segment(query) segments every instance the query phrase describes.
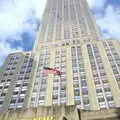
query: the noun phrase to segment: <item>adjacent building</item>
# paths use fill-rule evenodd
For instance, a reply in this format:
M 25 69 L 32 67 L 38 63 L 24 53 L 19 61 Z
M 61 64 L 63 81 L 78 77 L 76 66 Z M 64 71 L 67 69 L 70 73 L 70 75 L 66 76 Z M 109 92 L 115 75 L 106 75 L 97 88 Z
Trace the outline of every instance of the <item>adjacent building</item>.
M 32 79 L 32 75 L 33 73 L 32 71 L 34 67 L 33 64 L 34 60 L 33 59 L 33 54 L 32 56 L 31 52 L 20 52 L 22 53 L 17 53 L 9 54 L 5 61 L 3 71 L 0 78 L 0 110 L 14 109 L 19 108 L 23 108 L 27 103 L 27 101 L 26 101 L 29 95 L 29 83 L 30 83 Z

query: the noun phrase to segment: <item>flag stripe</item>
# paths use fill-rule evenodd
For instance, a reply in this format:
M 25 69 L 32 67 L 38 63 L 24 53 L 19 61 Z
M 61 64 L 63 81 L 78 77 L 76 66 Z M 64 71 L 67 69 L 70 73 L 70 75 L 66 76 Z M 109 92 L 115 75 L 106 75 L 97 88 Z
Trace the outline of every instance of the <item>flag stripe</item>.
M 49 70 L 54 72 L 58 75 L 60 76 L 61 74 L 62 73 L 58 70 L 52 68 L 46 67 L 42 67 L 46 70 Z

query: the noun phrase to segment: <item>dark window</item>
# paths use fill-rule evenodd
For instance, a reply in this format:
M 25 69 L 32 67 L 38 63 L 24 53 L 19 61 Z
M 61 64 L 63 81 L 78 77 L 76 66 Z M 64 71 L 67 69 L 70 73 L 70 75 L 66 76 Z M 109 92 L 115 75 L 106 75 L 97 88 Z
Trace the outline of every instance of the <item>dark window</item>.
M 85 105 L 89 104 L 89 99 L 88 98 L 84 98 L 83 101 L 83 102 Z
M 28 73 L 32 72 L 31 71 L 31 69 L 29 69 L 25 72 Z
M 24 79 L 29 79 L 29 76 L 25 76 Z
M 5 82 L 5 80 L 1 80 L 1 83 Z
M 27 92 L 25 91 L 21 91 L 20 94 L 25 94 Z
M 53 95 L 53 99 L 58 99 L 58 95 Z
M 23 86 L 27 86 L 29 84 L 27 83 L 23 83 Z
M 113 101 L 113 99 L 114 101 L 113 96 L 109 96 L 108 98 L 107 96 L 107 101 Z
M 74 90 L 74 95 L 76 96 L 80 96 L 80 91 L 78 90 Z
M 96 89 L 97 94 L 98 93 L 101 93 L 102 91 L 102 89 Z
M 98 98 L 99 103 L 100 102 L 104 102 L 105 101 L 103 97 L 102 98 Z
M 61 90 L 66 90 L 66 86 L 61 86 Z
M 12 79 L 7 79 L 7 82 L 10 82 L 11 80 Z
M 16 103 L 16 99 L 12 99 L 14 100 L 11 100 L 10 104 L 11 102 L 11 104 Z
M 88 89 L 84 88 L 82 88 L 82 93 L 83 95 L 87 95 L 88 93 Z
M 13 67 L 12 70 L 16 69 L 16 67 Z
M 10 70 L 10 68 L 5 69 L 8 70 Z
M 100 81 L 95 81 L 95 85 L 101 84 L 100 83 Z
M 45 96 L 40 96 L 39 100 L 44 100 L 45 98 Z
M 18 91 L 14 92 L 13 91 L 13 95 L 18 95 Z
M 24 71 L 21 71 L 20 74 L 24 74 Z
M 58 90 L 58 87 L 53 87 L 53 90 Z
M 13 75 L 13 73 L 8 74 L 11 75 Z
M 12 63 L 7 63 L 10 65 L 12 65 Z
M 0 101 L 0 105 L 3 104 L 3 101 Z
M 22 80 L 23 78 L 22 77 L 18 77 L 18 80 Z
M 24 102 L 24 100 L 25 99 L 21 98 L 17 101 L 20 103 Z
M 6 94 L 7 93 L 2 93 L 1 96 L 5 96 Z
M 16 87 L 20 87 L 20 84 L 16 84 Z
M 29 60 L 25 60 L 24 63 L 27 63 L 28 61 Z
M 4 76 L 7 76 L 9 74 L 5 73 L 4 72 Z
M 6 89 L 10 86 L 4 86 L 4 89 Z
M 105 93 L 106 92 L 110 92 L 112 90 L 109 88 L 104 88 Z
M 102 80 L 103 83 L 108 83 L 108 80 Z

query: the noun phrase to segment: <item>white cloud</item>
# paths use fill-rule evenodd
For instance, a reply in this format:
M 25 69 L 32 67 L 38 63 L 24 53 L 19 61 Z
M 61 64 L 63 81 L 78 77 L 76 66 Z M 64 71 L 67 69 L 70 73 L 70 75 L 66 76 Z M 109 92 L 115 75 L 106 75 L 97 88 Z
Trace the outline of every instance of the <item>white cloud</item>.
M 110 38 L 110 37 L 115 38 L 120 40 L 120 29 L 119 31 L 120 25 L 120 8 L 116 8 L 110 5 L 106 8 L 105 14 L 103 15 L 96 15 L 98 25 L 99 25 L 102 31 L 104 36 Z
M 15 49 L 10 47 L 10 44 L 9 44 L 5 42 L 0 41 L 0 67 L 4 61 L 5 57 L 9 54 L 8 53 L 18 52 L 23 51 L 23 49 L 18 47 L 18 48 Z
M 88 0 L 88 3 L 90 7 L 90 8 L 94 9 L 92 8 L 97 9 L 102 9 L 104 6 L 106 2 L 106 0 Z
M 11 37 L 18 36 L 18 39 L 16 40 L 20 40 L 20 36 L 19 35 L 24 31 L 28 30 L 28 33 L 31 27 L 31 29 L 35 29 L 34 27 L 36 26 L 31 26 L 30 24 L 26 22 L 28 19 L 33 18 L 34 20 L 34 17 L 39 18 L 41 18 L 45 5 L 45 1 L 47 0 L 33 0 L 29 1 L 29 0 L 13 0 L 5 1 L 7 0 L 0 2 L 0 39 L 2 40 L 6 40 L 4 39 Z M 36 16 L 32 16 L 34 15 L 29 11 L 33 10 L 37 13 Z M 1 38 L 2 36 L 2 39 Z
M 9 54 L 9 53 L 19 51 L 24 49 L 22 48 L 12 48 L 8 42 L 7 41 L 8 38 L 11 38 L 9 42 L 13 42 L 11 41 L 16 40 L 20 41 L 22 40 L 21 35 L 24 31 L 25 32 L 29 33 L 29 35 L 34 36 L 35 34 L 36 24 L 32 23 L 32 24 L 28 22 L 30 18 L 31 19 L 35 20 L 34 19 L 38 18 L 40 19 L 43 13 L 45 6 L 46 0 L 1 0 L 0 3 L 0 51 L 1 49 L 0 56 L 0 64 L 2 64 L 3 58 Z M 36 13 L 36 15 L 34 14 Z M 35 10 L 35 13 L 34 12 Z M 7 47 L 4 47 L 5 46 Z

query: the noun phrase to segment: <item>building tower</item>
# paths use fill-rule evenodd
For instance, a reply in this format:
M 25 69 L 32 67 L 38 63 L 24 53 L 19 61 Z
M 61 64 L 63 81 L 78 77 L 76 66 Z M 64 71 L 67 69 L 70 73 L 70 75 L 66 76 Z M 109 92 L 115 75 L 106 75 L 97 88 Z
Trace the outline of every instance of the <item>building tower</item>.
M 70 40 L 74 40 L 79 39 L 81 43 L 82 42 L 84 41 L 86 42 L 94 40 L 98 40 L 100 36 L 100 34 L 95 21 L 91 13 L 86 0 L 48 0 L 47 3 L 45 11 L 43 15 L 43 17 L 41 25 L 40 30 L 38 33 L 38 41 L 37 39 L 34 47 L 36 48 L 39 44 L 43 43 L 47 44 L 46 43 L 56 42 L 65 41 L 69 42 Z
M 97 27 L 93 17 L 91 13 L 86 0 L 48 0 L 45 11 L 43 15 L 42 24 L 40 30 L 38 31 L 37 38 L 34 48 L 33 52 L 35 53 L 35 58 L 36 64 L 34 78 L 29 101 L 28 106 L 36 107 L 39 106 L 43 106 L 66 105 L 78 105 L 82 109 L 93 110 L 97 110 L 107 108 L 117 107 L 120 106 L 119 98 L 115 95 L 120 93 L 118 86 L 118 81 L 117 83 L 116 90 L 111 88 L 111 84 L 115 81 L 110 81 L 111 79 L 110 75 L 109 75 L 107 69 L 110 65 L 104 62 L 106 50 L 104 44 L 113 44 L 106 41 L 99 41 L 100 35 L 99 30 Z M 57 76 L 53 74 L 44 74 L 44 70 L 42 69 L 44 66 L 57 69 L 62 72 L 61 76 Z M 102 51 L 100 48 L 99 44 L 103 44 L 101 45 Z
M 36 42 L 34 48 L 34 50 L 37 55 L 37 56 L 36 60 L 38 64 L 36 67 L 36 72 L 34 90 L 32 90 L 37 92 L 33 92 L 32 102 L 31 102 L 33 106 L 43 105 L 50 106 L 54 104 L 60 105 L 63 104 L 70 105 L 79 104 L 81 103 L 80 98 L 80 89 L 74 89 L 73 86 L 74 83 L 72 73 L 77 72 L 79 64 L 76 64 L 77 57 L 76 59 L 73 55 L 79 54 L 76 56 L 82 58 L 78 61 L 80 62 L 83 60 L 81 51 L 81 47 L 79 46 L 76 48 L 70 46 L 75 45 L 79 45 L 90 41 L 99 40 L 100 34 L 93 17 L 91 13 L 86 0 L 48 0 L 47 3 L 45 11 L 43 16 L 42 23 L 40 30 L 38 33 Z M 52 75 L 45 76 L 42 70 L 43 66 L 46 66 L 54 68 L 59 70 L 62 72 L 62 76 L 60 77 Z M 78 75 L 76 73 L 75 80 L 80 79 Z M 81 82 L 79 81 L 76 82 L 76 87 Z M 89 98 L 86 100 L 89 101 Z M 76 94 L 76 96 L 73 95 Z M 84 70 L 84 65 L 83 68 Z

